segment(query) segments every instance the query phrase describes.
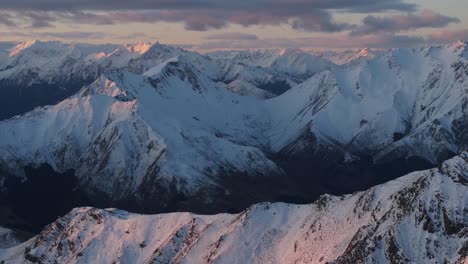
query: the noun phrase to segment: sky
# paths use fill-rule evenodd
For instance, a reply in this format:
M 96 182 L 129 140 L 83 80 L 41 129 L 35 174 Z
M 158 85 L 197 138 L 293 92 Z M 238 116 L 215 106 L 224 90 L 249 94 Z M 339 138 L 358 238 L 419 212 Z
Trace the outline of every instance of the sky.
M 199 50 L 273 48 L 284 47 L 295 47 L 305 49 L 383 48 L 417 46 L 429 44 L 442 44 L 459 40 L 468 40 L 468 0 L 234 0 L 50 0 L 0 0 L 0 41 L 55 40 L 70 42 L 130 44 L 140 42 L 157 42 L 179 45 L 186 48 Z

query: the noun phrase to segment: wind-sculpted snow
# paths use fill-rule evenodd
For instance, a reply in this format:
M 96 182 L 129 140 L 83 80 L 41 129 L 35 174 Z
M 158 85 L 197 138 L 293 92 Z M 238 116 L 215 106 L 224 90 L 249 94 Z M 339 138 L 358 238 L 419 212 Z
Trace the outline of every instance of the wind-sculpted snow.
M 367 191 L 339 197 L 326 195 L 309 205 L 296 205 L 280 203 L 264 203 L 252 206 L 241 213 L 233 215 L 225 214 L 203 216 L 187 213 L 178 213 L 155 215 L 138 215 L 115 209 L 78 208 L 46 227 L 39 235 L 20 245 L 0 251 L 0 259 L 7 263 L 214 263 L 466 263 L 468 251 L 468 197 L 466 193 L 468 189 L 468 154 L 463 154 L 445 162 L 441 168 L 412 173 L 399 179 L 372 188 Z

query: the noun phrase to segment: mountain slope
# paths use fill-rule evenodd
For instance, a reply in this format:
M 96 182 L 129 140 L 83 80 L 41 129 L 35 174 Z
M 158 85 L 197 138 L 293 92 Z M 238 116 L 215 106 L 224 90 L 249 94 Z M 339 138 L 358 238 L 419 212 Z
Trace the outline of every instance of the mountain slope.
M 466 209 L 468 202 L 468 173 L 468 155 L 465 153 L 446 162 L 440 168 L 410 174 L 397 180 L 372 188 L 368 191 L 340 197 L 325 195 L 312 205 L 271 204 L 267 203 L 253 206 L 238 215 L 225 215 L 201 216 L 185 213 L 178 213 L 159 215 L 137 215 L 114 209 L 104 210 L 89 208 L 77 208 L 47 227 L 36 237 L 21 245 L 0 251 L 0 258 L 6 263 L 24 263 L 33 262 L 52 263 L 56 261 L 64 263 L 114 262 L 137 263 L 290 263 L 465 263 L 468 252 L 468 213 Z
M 460 50 L 466 48 L 466 43 L 462 43 L 463 47 L 438 47 L 418 49 L 399 49 L 390 51 L 383 56 L 334 71 L 323 72 L 302 83 L 282 96 L 268 102 L 273 109 L 282 106 L 288 106 L 277 118 L 280 127 L 286 127 L 286 123 L 291 124 L 289 130 L 298 131 L 312 123 L 311 130 L 319 138 L 328 139 L 355 152 L 371 152 L 378 160 L 392 152 L 407 150 L 406 156 L 420 156 L 433 163 L 442 160 L 451 153 L 456 153 L 467 146 L 459 140 L 467 134 L 455 126 L 466 127 L 468 91 L 465 84 L 466 74 L 462 69 L 467 61 Z M 286 145 L 280 143 L 292 138 L 287 134 L 283 135 L 284 139 L 279 139 L 277 149 Z
M 225 83 L 230 90 L 243 95 L 252 95 L 258 98 L 263 99 L 271 98 L 281 94 L 288 90 L 292 87 L 319 72 L 336 68 L 335 64 L 297 49 L 282 49 L 280 50 L 234 51 L 215 52 L 208 54 L 220 67 L 220 71 L 221 81 Z
M 70 193 L 68 208 L 86 204 L 101 207 L 117 207 L 149 213 L 189 210 L 202 213 L 239 211 L 254 203 L 265 201 L 312 202 L 324 193 L 345 194 L 366 189 L 413 171 L 432 167 L 467 149 L 468 136 L 467 43 L 460 42 L 442 47 L 429 47 L 418 49 L 394 49 L 374 58 L 317 72 L 281 95 L 264 101 L 234 93 L 214 77 L 222 72 L 214 69 L 217 61 L 205 56 L 160 44 L 119 47 L 112 53 L 99 55 L 99 62 L 109 61 L 103 73 L 72 96 L 52 106 L 40 107 L 26 114 L 0 122 L 0 186 L 1 201 L 29 216 L 34 214 L 40 199 L 25 201 L 20 194 L 38 191 L 38 197 L 54 200 L 55 181 L 65 181 L 64 193 Z M 244 71 L 256 78 L 269 69 L 278 69 L 286 74 L 285 64 L 303 74 L 316 58 L 302 57 L 302 51 L 287 50 L 282 53 L 269 51 L 233 54 L 235 67 L 253 67 L 259 71 Z M 29 58 L 17 67 L 29 67 L 29 61 L 44 66 L 52 49 L 44 43 L 31 43 L 18 47 L 19 53 L 12 58 L 16 60 L 40 47 L 39 61 Z M 81 49 L 58 43 L 52 43 L 65 58 Z M 63 211 L 56 212 L 51 209 L 49 217 L 54 218 Z M 52 67 L 42 74 L 54 74 L 56 68 Z
M 39 108 L 27 114 L 0 123 L 0 131 L 4 136 L 0 141 L 0 168 L 13 176 L 0 175 L 6 189 L 23 186 L 14 181 L 15 176 L 33 181 L 34 175 L 25 175 L 25 167 L 39 168 L 44 164 L 49 164 L 56 173 L 65 173 L 71 171 L 77 183 L 74 189 L 92 201 L 94 205 L 113 205 L 140 211 L 162 212 L 183 209 L 203 212 L 218 211 L 247 207 L 254 200 L 272 200 L 277 194 L 266 185 L 264 190 L 255 189 L 253 183 L 265 181 L 274 184 L 284 181 L 282 170 L 260 149 L 267 143 L 261 136 L 264 124 L 254 116 L 257 100 L 231 93 L 200 72 L 183 55 L 171 59 L 153 68 L 141 75 L 122 71 L 109 74 L 114 81 L 102 76 L 77 94 L 56 105 Z M 218 111 L 225 107 L 230 111 Z
M 74 94 L 83 87 L 93 82 L 99 75 L 121 69 L 140 73 L 172 57 L 183 54 L 190 58 L 213 79 L 217 78 L 217 68 L 209 59 L 197 53 L 191 52 L 178 48 L 159 44 L 143 43 L 125 46 L 117 45 L 70 44 L 59 42 L 43 42 L 35 40 L 21 43 L 9 49 L 0 53 L 0 96 L 10 99 L 0 106 L 0 120 L 30 111 L 35 107 L 59 102 Z

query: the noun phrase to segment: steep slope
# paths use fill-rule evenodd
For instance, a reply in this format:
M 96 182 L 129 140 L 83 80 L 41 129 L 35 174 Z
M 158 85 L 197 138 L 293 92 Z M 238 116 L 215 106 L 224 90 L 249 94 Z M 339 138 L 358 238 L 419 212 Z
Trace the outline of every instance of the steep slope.
M 7 263 L 52 263 L 56 261 L 63 263 L 102 263 L 106 262 L 127 263 L 323 263 L 465 263 L 468 252 L 468 213 L 466 209 L 468 202 L 468 154 L 464 153 L 446 162 L 440 168 L 410 174 L 397 180 L 372 188 L 368 191 L 340 197 L 325 195 L 311 205 L 265 204 L 255 205 L 237 215 L 225 215 L 201 216 L 185 213 L 178 213 L 159 215 L 137 215 L 114 209 L 104 210 L 89 208 L 78 208 L 48 226 L 36 237 L 21 245 L 0 251 L 0 259 Z
M 467 127 L 466 117 L 467 113 L 468 93 L 466 82 L 467 73 L 463 70 L 467 60 L 462 50 L 466 49 L 467 43 L 459 43 L 459 46 L 436 47 L 417 49 L 401 49 L 393 50 L 378 58 L 361 62 L 335 71 L 327 71 L 313 77 L 282 96 L 266 102 L 272 110 L 282 106 L 288 106 L 276 116 L 278 127 L 288 129 L 276 137 L 274 149 L 278 150 L 288 144 L 287 140 L 294 139 L 289 135 L 311 126 L 310 131 L 323 141 L 329 141 L 346 149 L 354 154 L 369 153 L 377 160 L 383 160 L 391 156 L 419 156 L 432 163 L 437 163 L 467 147 L 464 141 L 467 132 L 460 127 Z
M 373 185 L 385 182 L 405 173 L 432 167 L 455 154 L 467 149 L 467 135 L 468 93 L 464 66 L 466 62 L 466 43 L 462 42 L 440 47 L 429 47 L 418 49 L 397 49 L 389 51 L 382 56 L 341 67 L 340 69 L 319 73 L 280 96 L 266 101 L 265 105 L 271 114 L 271 128 L 268 135 L 271 143 L 271 151 L 276 154 L 275 160 L 289 177 L 301 182 L 298 186 L 304 186 L 303 193 L 307 194 L 311 192 L 306 186 L 314 186 L 313 190 L 322 189 L 319 193 L 347 193 L 368 188 Z

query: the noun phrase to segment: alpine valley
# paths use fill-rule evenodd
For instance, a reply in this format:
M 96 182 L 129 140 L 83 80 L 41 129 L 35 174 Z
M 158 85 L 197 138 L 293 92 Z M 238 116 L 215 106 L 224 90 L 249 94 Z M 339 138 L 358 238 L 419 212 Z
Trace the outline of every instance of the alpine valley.
M 442 46 L 380 50 L 367 49 L 338 52 L 307 52 L 297 49 L 222 51 L 204 54 L 158 43 L 121 46 L 32 41 L 20 44 L 0 43 L 0 183 L 0 226 L 0 253 L 0 263 L 83 263 L 100 262 L 146 263 L 464 263 L 468 250 L 468 44 L 461 41 Z M 24 243 L 25 231 L 39 234 Z

